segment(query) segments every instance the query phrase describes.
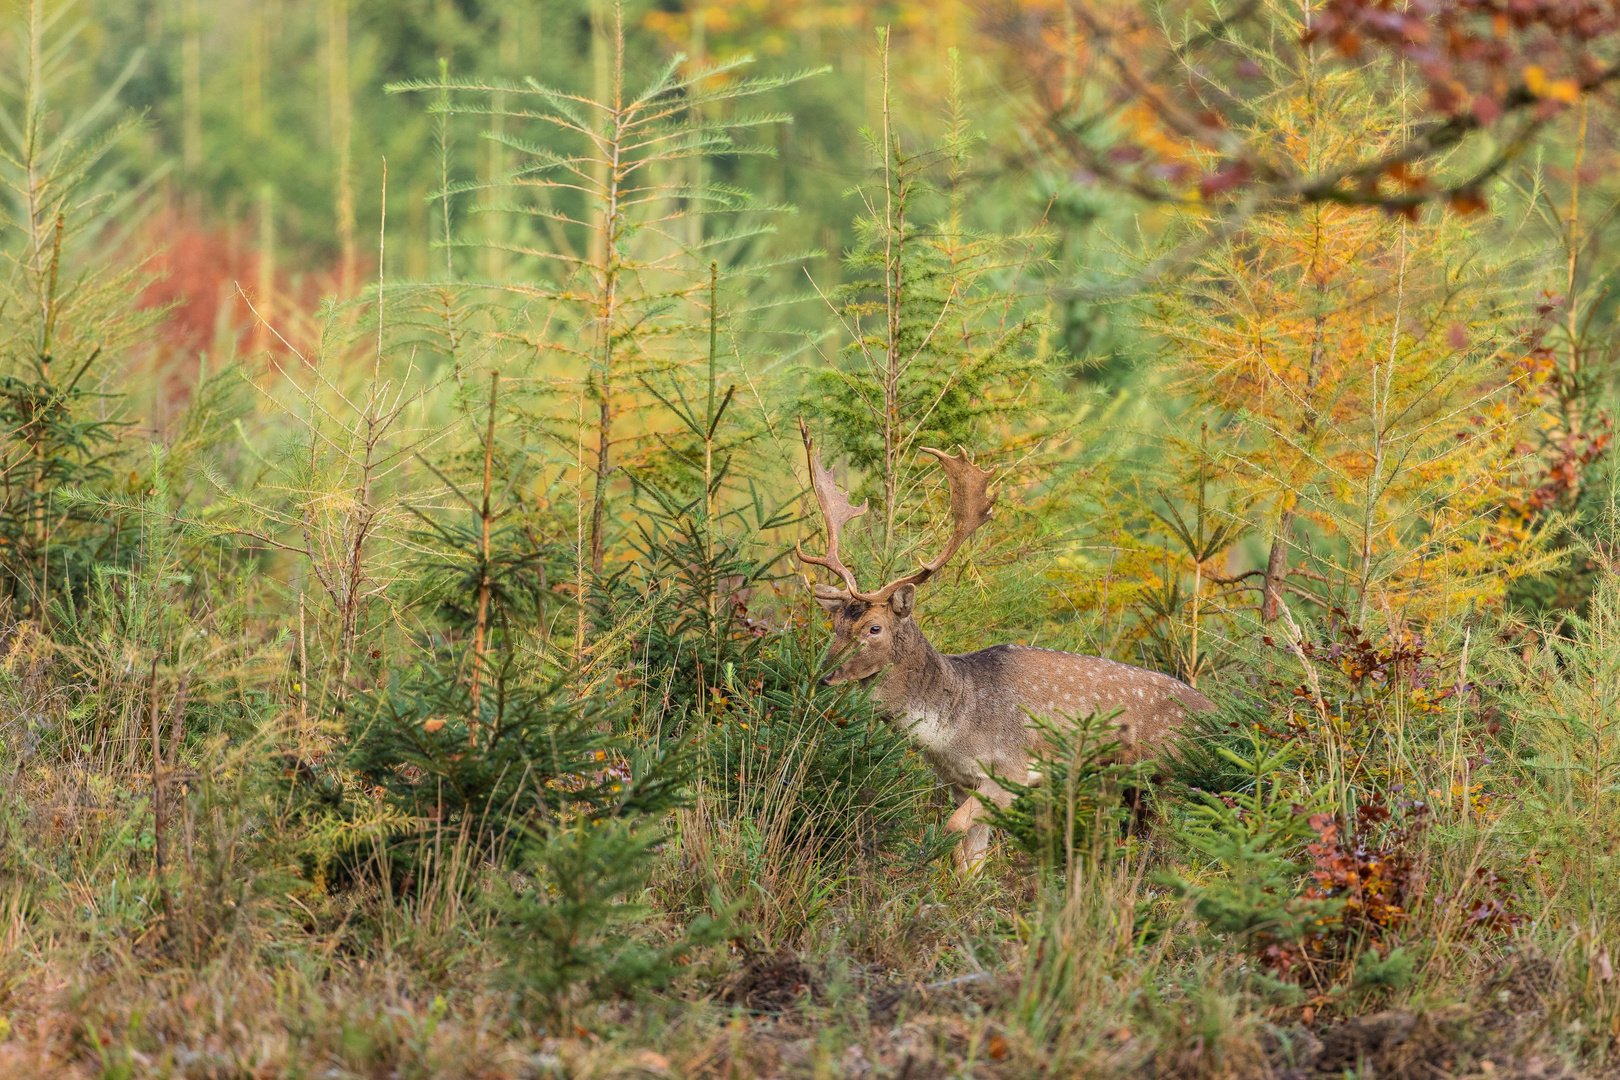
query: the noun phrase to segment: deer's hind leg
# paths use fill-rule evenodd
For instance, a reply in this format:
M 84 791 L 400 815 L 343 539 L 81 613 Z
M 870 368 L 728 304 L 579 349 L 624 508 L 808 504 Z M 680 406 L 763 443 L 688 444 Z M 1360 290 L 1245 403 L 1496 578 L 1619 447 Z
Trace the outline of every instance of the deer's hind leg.
M 990 836 L 990 826 L 981 820 L 988 812 L 979 797 L 981 795 L 1003 809 L 1011 805 L 1013 796 L 993 781 L 985 778 L 975 791 L 956 790 L 961 802 L 946 824 L 947 831 L 964 832 L 965 836 L 954 850 L 954 862 L 957 870 L 965 876 L 972 876 L 978 872 L 988 852 Z

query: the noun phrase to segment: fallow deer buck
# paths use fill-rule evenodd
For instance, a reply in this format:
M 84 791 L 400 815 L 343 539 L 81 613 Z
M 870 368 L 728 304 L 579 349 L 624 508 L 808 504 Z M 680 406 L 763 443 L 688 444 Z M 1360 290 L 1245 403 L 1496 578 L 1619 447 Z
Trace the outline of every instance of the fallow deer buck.
M 986 493 L 992 476 L 962 457 L 924 447 L 946 472 L 954 528 L 950 539 L 937 557 L 873 592 L 863 592 L 839 555 L 839 536 L 846 523 L 866 512 L 866 504 L 854 508 L 823 465 L 801 420 L 801 427 L 813 488 L 825 523 L 826 552 L 818 557 L 796 550 L 801 563 L 825 568 L 840 577 L 842 586 L 817 584 L 804 574 L 817 602 L 832 615 L 835 651 L 845 657 L 826 682 L 876 682 L 872 697 L 894 721 L 905 725 L 942 781 L 951 787 L 959 803 L 946 828 L 967 833 L 954 854 L 959 870 L 974 872 L 988 849 L 989 827 L 980 820 L 985 809 L 975 793 L 1005 807 L 1012 798 L 990 775 L 1029 784 L 1032 753 L 1040 748 L 1039 731 L 1029 725 L 1029 715 L 1053 722 L 1115 710 L 1124 761 L 1148 758 L 1187 715 L 1214 707 L 1202 693 L 1169 676 L 1104 658 L 1016 645 L 999 645 L 963 655 L 940 654 L 928 641 L 914 621 L 916 587 L 931 578 L 992 515 L 994 499 Z

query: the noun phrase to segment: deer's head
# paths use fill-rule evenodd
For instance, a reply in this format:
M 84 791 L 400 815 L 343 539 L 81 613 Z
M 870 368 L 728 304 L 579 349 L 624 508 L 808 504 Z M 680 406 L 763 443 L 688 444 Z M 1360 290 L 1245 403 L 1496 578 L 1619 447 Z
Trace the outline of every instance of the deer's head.
M 800 547 L 795 550 L 802 564 L 819 566 L 840 576 L 842 586 L 815 583 L 806 572 L 805 579 L 819 605 L 831 615 L 835 634 L 833 651 L 844 660 L 825 680 L 830 684 L 873 678 L 922 649 L 923 640 L 913 618 L 917 587 L 939 571 L 976 530 L 991 518 L 994 500 L 986 493 L 992 474 L 973 465 L 964 454 L 957 457 L 929 447 L 921 451 L 934 456 L 947 475 L 954 528 L 950 541 L 935 558 L 873 592 L 862 592 L 838 553 L 841 530 L 852 519 L 866 513 L 866 504 L 853 508 L 817 455 L 802 418 L 800 423 L 812 484 L 825 525 L 826 553 L 822 556 L 806 555 Z

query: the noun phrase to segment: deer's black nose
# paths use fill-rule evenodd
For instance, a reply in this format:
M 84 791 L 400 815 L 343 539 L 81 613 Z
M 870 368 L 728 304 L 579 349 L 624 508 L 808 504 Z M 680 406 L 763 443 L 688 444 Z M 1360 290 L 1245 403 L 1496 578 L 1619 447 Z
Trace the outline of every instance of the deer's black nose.
M 831 675 L 827 675 L 818 680 L 819 685 L 826 687 L 832 686 L 833 684 Z

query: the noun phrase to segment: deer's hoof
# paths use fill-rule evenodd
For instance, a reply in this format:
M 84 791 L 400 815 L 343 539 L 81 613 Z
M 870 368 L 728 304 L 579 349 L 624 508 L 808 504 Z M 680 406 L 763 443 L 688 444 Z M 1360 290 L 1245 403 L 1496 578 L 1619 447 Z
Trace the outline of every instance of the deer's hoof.
M 954 863 L 955 869 L 960 876 L 966 879 L 971 879 L 977 877 L 987 860 L 988 850 L 982 850 L 975 852 L 965 851 L 963 847 L 959 846 L 954 854 Z

